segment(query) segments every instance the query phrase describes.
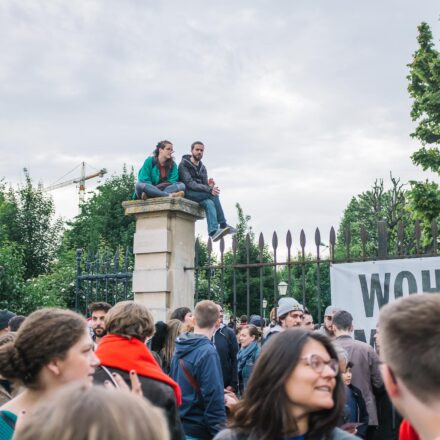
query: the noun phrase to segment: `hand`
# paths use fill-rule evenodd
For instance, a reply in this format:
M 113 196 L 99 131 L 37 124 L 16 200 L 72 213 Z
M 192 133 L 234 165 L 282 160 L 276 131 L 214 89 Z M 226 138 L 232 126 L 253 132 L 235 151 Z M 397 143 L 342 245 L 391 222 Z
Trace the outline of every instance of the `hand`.
M 225 391 L 229 391 L 230 392 L 235 393 L 236 390 L 233 388 L 235 387 L 233 387 L 229 385 L 229 387 L 228 385 L 225 389 Z
M 215 186 L 215 182 L 213 178 L 209 178 L 208 180 L 208 184 L 210 187 L 214 187 Z
M 115 381 L 116 385 L 109 381 L 105 381 L 104 385 L 107 389 L 111 389 L 116 388 L 123 389 L 129 391 L 138 396 L 143 397 L 142 388 L 137 374 L 135 370 L 131 370 L 129 375 L 131 384 L 131 390 L 123 378 L 117 373 L 112 373 L 113 380 Z
M 224 391 L 224 402 L 225 406 L 229 408 L 229 409 L 235 405 L 239 400 L 235 394 L 235 393 L 232 392 L 226 389 Z
M 213 187 L 211 191 L 211 194 L 214 196 L 218 196 L 220 193 L 220 189 L 217 187 Z

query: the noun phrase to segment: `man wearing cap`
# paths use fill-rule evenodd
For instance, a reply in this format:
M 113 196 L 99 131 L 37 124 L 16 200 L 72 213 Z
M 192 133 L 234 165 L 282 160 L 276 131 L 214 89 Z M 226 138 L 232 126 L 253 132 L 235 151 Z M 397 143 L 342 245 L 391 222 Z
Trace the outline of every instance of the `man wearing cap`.
M 327 336 L 332 339 L 334 339 L 334 333 L 332 323 L 333 325 L 333 317 L 338 311 L 342 310 L 334 306 L 330 305 L 325 309 L 324 318 L 324 322 L 322 326 L 316 331 Z
M 7 310 L 0 310 L 0 336 L 9 332 L 9 322 L 12 318 L 16 316 L 16 314 Z
M 303 307 L 298 301 L 293 298 L 289 297 L 283 297 L 278 301 L 277 315 L 278 317 L 276 325 L 270 329 L 266 336 L 265 343 L 274 334 L 284 331 L 285 329 L 299 327 L 301 326 L 304 315 Z

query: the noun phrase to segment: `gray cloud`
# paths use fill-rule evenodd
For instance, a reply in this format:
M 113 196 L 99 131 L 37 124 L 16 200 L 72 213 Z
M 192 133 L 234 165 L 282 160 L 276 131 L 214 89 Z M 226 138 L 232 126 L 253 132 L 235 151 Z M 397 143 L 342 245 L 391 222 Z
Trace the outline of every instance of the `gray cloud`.
M 390 169 L 404 181 L 422 176 L 408 158 L 418 145 L 407 136 L 412 129 L 406 85 L 407 65 L 416 47 L 416 26 L 422 21 L 429 21 L 438 39 L 438 2 L 389 1 L 385 2 L 320 1 L 306 2 L 250 0 L 209 4 L 203 1 L 82 1 L 4 0 L 0 5 L 0 148 L 2 153 L 0 175 L 14 183 L 22 180 L 21 167 L 29 167 L 34 178 L 48 185 L 84 159 L 95 167 L 118 172 L 124 162 L 137 169 L 159 139 L 168 138 L 174 142 L 178 158 L 195 138 L 206 142 L 206 164 L 223 189 L 222 197 L 232 222 L 235 218 L 234 204 L 238 201 L 253 218 L 254 228 L 268 235 L 275 228 L 281 231 L 306 229 L 311 235 L 317 225 L 327 231 L 332 224 L 336 226 L 351 196 L 366 189 L 378 177 L 387 178 Z M 77 212 L 72 203 L 74 188 L 54 195 L 60 215 L 71 216 Z M 205 234 L 203 223 L 196 228 Z

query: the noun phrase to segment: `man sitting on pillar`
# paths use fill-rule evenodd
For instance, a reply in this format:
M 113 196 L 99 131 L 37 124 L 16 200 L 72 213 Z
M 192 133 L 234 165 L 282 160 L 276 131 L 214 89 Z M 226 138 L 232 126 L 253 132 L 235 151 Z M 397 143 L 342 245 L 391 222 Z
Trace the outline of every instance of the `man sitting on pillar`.
M 184 183 L 186 188 L 185 197 L 200 204 L 204 208 L 206 215 L 208 227 L 208 232 L 213 241 L 217 241 L 227 234 L 235 234 L 237 230 L 227 224 L 219 198 L 220 190 L 216 185 L 214 179 L 208 179 L 207 170 L 201 160 L 204 152 L 204 143 L 197 141 L 191 145 L 191 155 L 184 155 L 178 169 L 180 181 Z

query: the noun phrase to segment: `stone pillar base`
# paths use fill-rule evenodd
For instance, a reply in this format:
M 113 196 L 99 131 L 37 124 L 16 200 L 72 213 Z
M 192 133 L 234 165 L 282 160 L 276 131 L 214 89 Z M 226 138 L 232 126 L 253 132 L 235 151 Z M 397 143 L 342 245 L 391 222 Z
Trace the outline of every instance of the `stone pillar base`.
M 194 273 L 191 269 L 185 272 L 184 268 L 194 266 L 195 221 L 204 218 L 204 210 L 196 203 L 183 198 L 162 197 L 149 199 L 145 201 L 140 200 L 123 202 L 126 215 L 136 215 L 136 231 L 134 237 L 133 252 L 135 256 L 135 265 L 133 275 L 133 285 L 134 299 L 146 305 L 152 312 L 156 320 L 166 321 L 170 310 L 184 306 L 194 308 Z

